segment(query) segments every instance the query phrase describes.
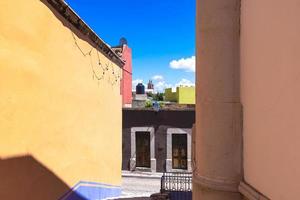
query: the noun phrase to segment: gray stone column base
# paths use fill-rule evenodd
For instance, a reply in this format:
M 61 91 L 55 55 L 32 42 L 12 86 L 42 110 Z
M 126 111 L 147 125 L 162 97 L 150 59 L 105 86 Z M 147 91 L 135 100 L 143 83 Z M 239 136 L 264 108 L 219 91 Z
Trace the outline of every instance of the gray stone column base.
M 191 172 L 192 172 L 192 163 L 191 159 L 189 159 L 187 160 L 188 164 L 187 162 L 188 166 L 188 171 Z
M 166 172 L 171 172 L 172 170 L 172 159 L 166 159 Z
M 136 167 L 136 158 L 130 158 L 130 171 L 134 171 Z
M 156 159 L 155 158 L 151 158 L 151 172 L 156 172 Z

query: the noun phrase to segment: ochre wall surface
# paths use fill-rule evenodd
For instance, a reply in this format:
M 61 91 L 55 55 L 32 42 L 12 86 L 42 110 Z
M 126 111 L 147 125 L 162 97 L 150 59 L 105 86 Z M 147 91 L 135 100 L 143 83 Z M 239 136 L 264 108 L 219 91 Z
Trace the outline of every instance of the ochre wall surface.
M 244 147 L 244 159 L 245 181 L 272 200 L 284 200 L 299 199 L 300 159 L 299 153 L 300 141 L 300 108 L 299 104 L 300 100 L 300 28 L 299 24 L 300 14 L 300 0 L 252 0 L 250 1 L 242 1 L 241 32 L 241 95 L 244 114 L 243 125 Z
M 1 174 L 0 199 L 9 199 L 10 193 L 16 195 L 15 199 L 27 199 L 20 196 L 35 191 L 44 194 L 50 188 L 52 196 L 41 199 L 55 199 L 62 195 L 70 187 L 82 180 L 117 185 L 121 184 L 121 164 L 122 102 L 119 83 L 115 84 L 112 69 L 118 72 L 120 68 L 108 60 L 103 54 L 99 53 L 101 63 L 110 65 L 103 79 L 99 81 L 93 77 L 93 63 L 95 72 L 99 77 L 102 72 L 97 64 L 98 60 L 96 51 L 90 44 L 83 40 L 74 35 L 78 44 L 84 53 L 93 49 L 91 55 L 84 56 L 76 45 L 70 29 L 63 24 L 45 4 L 36 0 L 18 1 L 2 0 L 0 4 L 0 140 L 0 170 L 4 160 L 15 159 L 6 166 L 6 179 Z M 21 186 L 8 188 L 8 182 L 27 179 L 26 187 L 39 185 L 38 182 L 48 174 L 54 175 L 63 183 L 63 187 L 56 190 L 57 184 L 51 184 L 36 188 L 31 191 Z M 29 169 L 23 173 L 14 173 L 19 169 Z M 40 168 L 39 173 L 35 173 L 35 168 Z M 24 156 L 29 158 L 24 163 Z M 21 158 L 19 163 L 17 158 Z
M 172 88 L 169 88 L 165 89 L 165 100 L 167 101 L 176 102 L 179 104 L 195 104 L 195 87 L 177 87 L 176 90 L 176 92 L 172 92 Z
M 195 87 L 177 87 L 178 99 L 178 103 L 181 104 L 195 104 Z

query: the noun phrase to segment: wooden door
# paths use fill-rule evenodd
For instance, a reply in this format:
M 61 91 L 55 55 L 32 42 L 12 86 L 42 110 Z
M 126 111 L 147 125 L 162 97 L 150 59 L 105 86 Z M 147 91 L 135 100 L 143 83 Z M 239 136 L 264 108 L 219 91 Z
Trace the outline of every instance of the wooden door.
M 150 160 L 150 132 L 136 132 L 136 167 L 142 167 L 149 168 L 151 167 Z

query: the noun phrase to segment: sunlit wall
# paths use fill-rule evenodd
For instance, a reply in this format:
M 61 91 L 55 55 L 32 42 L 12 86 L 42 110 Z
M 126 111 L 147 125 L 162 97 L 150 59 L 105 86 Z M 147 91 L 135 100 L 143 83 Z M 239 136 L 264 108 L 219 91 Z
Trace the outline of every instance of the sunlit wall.
M 114 196 L 120 192 L 121 172 L 121 113 L 122 101 L 120 93 L 120 82 L 117 75 L 121 75 L 120 67 L 94 48 L 82 34 L 72 26 L 46 3 L 36 0 L 18 1 L 2 0 L 0 4 L 0 148 L 0 168 L 2 172 L 0 187 L 0 199 L 24 199 L 24 195 L 30 199 L 56 199 L 65 194 L 65 198 L 70 198 L 70 193 L 66 194 L 71 188 L 85 199 L 93 199 L 102 195 L 107 192 Z M 25 181 L 23 185 L 14 185 L 21 181 Z M 3 163 L 8 163 L 5 168 L 1 168 Z M 23 170 L 28 170 L 23 173 L 15 173 Z M 12 158 L 14 162 L 5 162 Z M 60 188 L 57 182 L 65 186 Z M 42 169 L 36 174 L 37 168 Z M 17 187 L 19 192 L 15 192 Z

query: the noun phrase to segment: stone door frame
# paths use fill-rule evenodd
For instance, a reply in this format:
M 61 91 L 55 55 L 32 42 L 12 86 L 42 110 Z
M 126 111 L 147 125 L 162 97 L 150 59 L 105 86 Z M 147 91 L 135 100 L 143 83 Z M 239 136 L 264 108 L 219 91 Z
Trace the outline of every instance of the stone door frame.
M 191 129 L 173 128 L 168 128 L 167 131 L 167 152 L 166 167 L 166 171 L 169 172 L 183 172 L 192 171 L 191 164 L 191 137 L 192 131 Z M 187 136 L 187 170 L 181 169 L 173 169 L 172 162 L 172 135 L 174 134 L 186 134 Z
M 152 172 L 156 172 L 156 167 L 155 148 L 155 133 L 154 135 L 155 130 L 154 127 L 132 127 L 131 130 L 131 150 L 130 167 L 130 171 L 138 170 L 140 169 L 136 167 L 136 132 L 150 132 L 150 166 L 149 170 Z M 141 168 L 142 171 L 143 169 L 147 170 L 149 168 Z

